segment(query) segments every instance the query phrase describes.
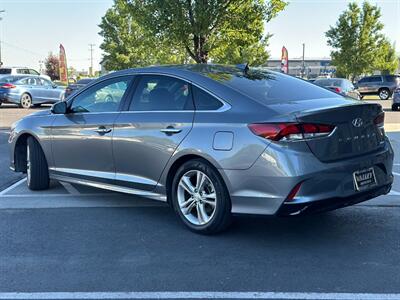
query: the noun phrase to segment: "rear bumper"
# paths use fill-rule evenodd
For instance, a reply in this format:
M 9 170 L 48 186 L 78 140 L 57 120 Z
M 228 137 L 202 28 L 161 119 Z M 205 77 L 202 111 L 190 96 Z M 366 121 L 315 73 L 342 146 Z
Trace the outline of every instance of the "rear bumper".
M 339 197 L 303 203 L 283 203 L 279 209 L 277 213 L 278 216 L 288 216 L 310 214 L 333 210 L 344 207 L 349 206 L 369 200 L 379 196 L 384 195 L 390 192 L 392 184 L 388 184 L 383 186 L 377 187 L 371 190 L 346 197 Z
M 320 161 L 311 153 L 307 147 L 302 148 L 301 143 L 296 144 L 297 149 L 289 149 L 271 145 L 265 151 L 248 170 L 221 170 L 231 196 L 232 208 L 232 213 L 240 214 L 281 215 L 289 215 L 306 207 L 309 212 L 319 209 L 319 205 L 327 210 L 346 206 L 365 201 L 389 192 L 393 181 L 392 171 L 394 152 L 387 139 L 384 148 L 376 152 L 331 163 L 324 163 Z M 363 192 L 356 191 L 354 184 L 353 172 L 374 167 L 377 185 Z M 294 198 L 289 201 L 289 207 L 285 202 L 292 189 L 301 182 L 301 186 Z

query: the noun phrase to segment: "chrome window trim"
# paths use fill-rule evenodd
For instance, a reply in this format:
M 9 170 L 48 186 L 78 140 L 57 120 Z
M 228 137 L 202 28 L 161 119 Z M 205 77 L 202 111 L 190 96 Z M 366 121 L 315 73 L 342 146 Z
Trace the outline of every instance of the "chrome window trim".
M 182 80 L 200 89 L 215 98 L 223 104 L 219 109 L 215 110 L 169 110 L 147 111 L 131 111 L 121 110 L 114 112 L 81 112 L 78 114 L 88 114 L 108 113 L 112 113 L 141 112 L 149 113 L 154 112 L 156 113 L 161 112 L 174 112 L 172 113 L 181 112 L 223 112 L 227 111 L 231 109 L 231 105 L 220 97 L 211 92 L 207 89 L 192 81 L 180 76 L 166 73 L 158 72 L 133 72 L 129 74 L 122 74 L 106 78 L 102 80 L 93 82 L 84 88 L 73 94 L 72 98 L 65 100 L 68 102 L 73 102 L 77 96 L 78 96 L 87 89 L 93 86 L 101 83 L 107 80 L 115 79 L 119 77 L 148 75 L 153 75 L 166 76 Z M 77 114 L 79 113 L 75 113 L 73 114 Z

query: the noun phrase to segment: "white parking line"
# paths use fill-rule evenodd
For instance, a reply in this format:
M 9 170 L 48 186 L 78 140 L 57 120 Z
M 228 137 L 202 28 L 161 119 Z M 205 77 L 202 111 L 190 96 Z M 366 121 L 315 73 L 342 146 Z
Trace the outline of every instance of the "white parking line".
M 400 196 L 400 192 L 398 192 L 393 190 L 392 189 L 388 195 L 393 196 Z
M 394 174 L 392 175 L 399 176 L 400 176 L 400 173 L 395 172 L 391 172 Z
M 73 185 L 67 182 L 65 182 L 59 181 L 59 182 L 69 193 L 73 195 L 77 195 L 81 194 Z
M 26 177 L 17 182 L 0 192 L 0 196 L 2 196 L 11 190 L 17 187 L 21 184 L 27 180 Z
M 47 299 L 61 300 L 68 299 L 298 299 L 307 300 L 311 299 L 322 300 L 332 299 L 345 300 L 396 300 L 400 299 L 400 294 L 356 293 L 315 293 L 293 292 L 48 292 L 26 293 L 11 292 L 7 293 L 0 293 L 0 299 L 34 299 L 38 300 Z

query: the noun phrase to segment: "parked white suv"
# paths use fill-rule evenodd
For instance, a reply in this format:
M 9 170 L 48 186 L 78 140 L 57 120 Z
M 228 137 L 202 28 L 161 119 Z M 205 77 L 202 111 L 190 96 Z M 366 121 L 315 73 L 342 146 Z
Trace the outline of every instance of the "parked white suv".
M 50 80 L 50 77 L 46 75 L 41 74 L 37 71 L 33 69 L 25 67 L 1 67 L 0 70 L 0 78 L 1 76 L 10 75 L 28 75 L 41 76 Z

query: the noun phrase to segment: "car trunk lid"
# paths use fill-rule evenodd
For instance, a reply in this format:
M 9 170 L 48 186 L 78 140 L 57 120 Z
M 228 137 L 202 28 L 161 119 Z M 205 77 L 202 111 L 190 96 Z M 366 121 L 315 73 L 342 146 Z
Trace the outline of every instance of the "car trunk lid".
M 350 103 L 343 103 L 333 107 L 321 105 L 320 107 L 302 111 L 296 113 L 297 120 L 302 123 L 311 123 L 332 125 L 336 126 L 335 130 L 327 137 L 312 139 L 306 141 L 310 149 L 319 160 L 326 162 L 349 158 L 375 151 L 383 146 L 384 140 L 384 130 L 375 124 L 375 119 L 382 111 L 381 105 L 370 103 L 358 103 L 352 102 Z

